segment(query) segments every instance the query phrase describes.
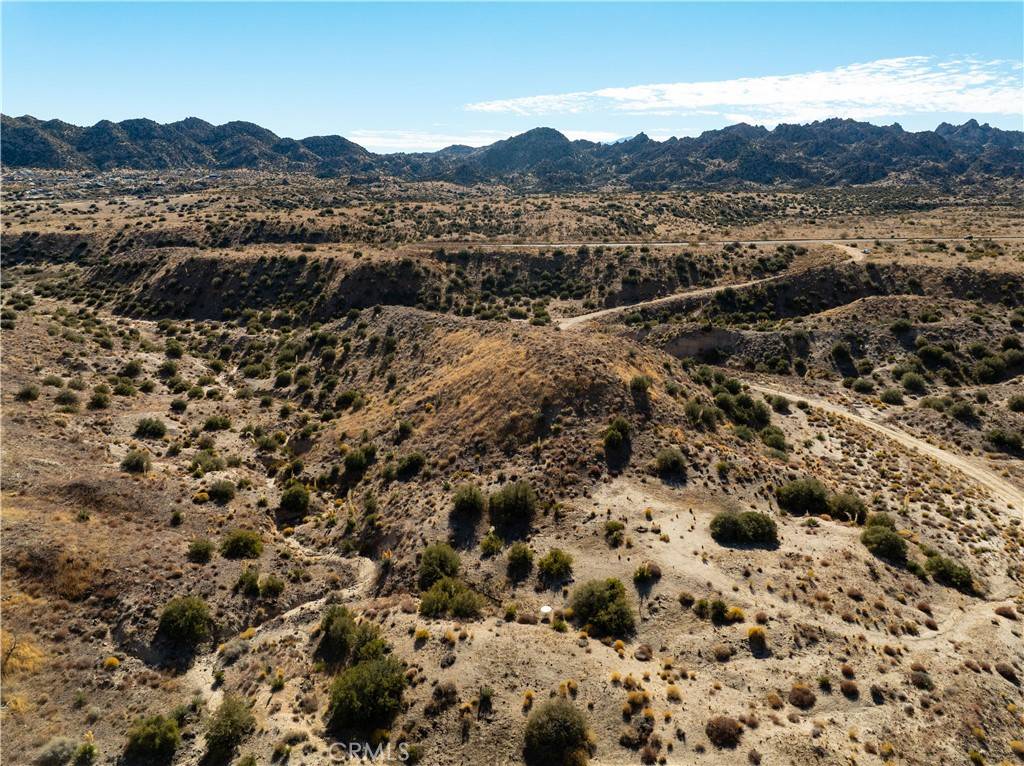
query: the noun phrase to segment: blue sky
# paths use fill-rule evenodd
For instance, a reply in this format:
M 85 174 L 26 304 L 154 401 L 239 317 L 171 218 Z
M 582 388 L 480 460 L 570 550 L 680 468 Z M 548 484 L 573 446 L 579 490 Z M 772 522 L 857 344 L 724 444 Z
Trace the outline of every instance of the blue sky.
M 480 145 L 542 124 L 574 136 L 609 141 L 645 130 L 654 138 L 688 135 L 740 121 L 770 125 L 841 115 L 918 130 L 974 117 L 1004 128 L 1022 128 L 1023 3 L 648 4 L 242 4 L 63 4 L 3 2 L 3 112 L 91 124 L 102 118 L 148 117 L 163 122 L 195 116 L 217 123 L 242 118 L 293 138 L 337 132 L 377 151 L 436 149 L 453 142 Z

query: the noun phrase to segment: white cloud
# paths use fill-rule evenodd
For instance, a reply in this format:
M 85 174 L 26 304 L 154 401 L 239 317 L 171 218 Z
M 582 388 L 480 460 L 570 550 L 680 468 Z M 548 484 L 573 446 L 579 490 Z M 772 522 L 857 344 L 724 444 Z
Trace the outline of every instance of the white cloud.
M 625 136 L 611 131 L 589 130 L 562 130 L 563 135 L 572 140 L 584 140 L 594 142 L 609 142 L 617 140 Z
M 1024 98 L 1021 63 L 1003 60 L 985 61 L 969 58 L 940 61 L 932 57 L 910 56 L 849 65 L 830 70 L 775 76 L 760 76 L 717 81 L 667 83 L 604 88 L 599 90 L 522 97 L 466 104 L 469 111 L 532 116 L 606 111 L 638 115 L 688 115 L 741 116 L 747 121 L 775 124 L 782 122 L 805 122 L 834 116 L 868 119 L 926 113 L 951 113 L 1020 115 Z

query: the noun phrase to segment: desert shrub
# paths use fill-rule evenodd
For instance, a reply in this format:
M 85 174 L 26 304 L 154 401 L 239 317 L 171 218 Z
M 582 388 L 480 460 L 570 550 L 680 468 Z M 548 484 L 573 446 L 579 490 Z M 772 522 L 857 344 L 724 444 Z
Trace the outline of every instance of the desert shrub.
M 457 489 L 453 499 L 453 507 L 452 511 L 455 515 L 470 518 L 477 518 L 481 516 L 486 506 L 486 499 L 480 488 L 471 484 L 464 484 Z
M 708 721 L 705 728 L 705 732 L 708 738 L 715 747 L 722 748 L 735 748 L 739 743 L 742 733 L 742 727 L 735 719 L 725 716 L 715 716 Z
M 715 396 L 715 404 L 733 424 L 743 425 L 758 431 L 770 425 L 771 411 L 767 405 L 761 400 L 755 400 L 747 393 L 733 394 L 723 390 L 718 392 Z
M 207 418 L 203 427 L 205 431 L 215 431 L 226 430 L 231 427 L 231 421 L 227 416 L 221 415 L 217 415 Z
M 869 378 L 856 378 L 851 385 L 852 390 L 861 394 L 871 394 L 874 390 L 874 384 Z
M 445 577 L 435 582 L 421 597 L 420 612 L 423 616 L 435 618 L 442 617 L 450 613 L 453 617 L 464 618 L 477 617 L 482 607 L 482 599 L 457 578 Z
M 240 697 L 234 694 L 226 694 L 218 708 L 209 719 L 205 733 L 206 747 L 209 760 L 214 763 L 222 763 L 227 761 L 241 742 L 255 727 L 255 719 L 246 702 Z
M 204 600 L 194 596 L 172 598 L 163 608 L 159 621 L 158 634 L 172 644 L 185 648 L 193 648 L 210 636 L 211 615 Z
M 280 510 L 285 514 L 291 517 L 302 517 L 306 515 L 309 505 L 309 490 L 300 482 L 293 480 L 285 489 L 281 496 L 279 503 Z
M 528 575 L 533 563 L 533 552 L 526 543 L 518 542 L 512 545 L 507 555 L 507 570 L 509 577 L 515 580 L 523 579 Z
M 828 512 L 828 493 L 824 486 L 816 479 L 798 479 L 787 483 L 776 489 L 776 497 L 780 507 L 788 512 L 801 515 L 806 514 L 818 514 Z
M 580 625 L 587 626 L 594 635 L 601 636 L 627 637 L 635 631 L 634 617 L 622 582 L 614 578 L 603 580 L 593 580 L 581 585 L 574 591 L 571 601 L 574 617 Z
M 350 611 L 342 605 L 331 605 L 326 610 L 321 620 L 320 627 L 321 636 L 317 651 L 322 658 L 331 663 L 341 663 L 347 659 L 354 645 L 356 622 Z
M 1016 433 L 1002 428 L 995 428 L 986 432 L 985 439 L 991 446 L 997 450 L 1011 453 L 1016 452 L 1020 452 L 1024 446 L 1024 438 L 1020 433 Z
M 214 482 L 208 487 L 206 491 L 210 499 L 216 503 L 222 505 L 228 503 L 234 498 L 236 490 L 234 483 L 229 480 L 223 479 Z
M 913 394 L 920 395 L 924 393 L 927 389 L 926 381 L 920 374 L 912 372 L 907 372 L 902 375 L 900 382 L 906 392 Z
M 573 557 L 559 548 L 553 548 L 538 561 L 538 570 L 542 579 L 549 582 L 558 582 L 568 579 L 572 572 Z
M 259 581 L 258 590 L 259 595 L 264 598 L 271 599 L 279 597 L 283 592 L 286 586 L 284 580 L 274 575 L 268 575 Z
M 253 530 L 241 529 L 235 529 L 227 533 L 220 543 L 220 551 L 222 556 L 231 559 L 252 559 L 257 558 L 261 555 L 263 546 L 259 533 Z
M 211 560 L 214 546 L 211 541 L 205 538 L 197 538 L 190 542 L 187 554 L 188 560 L 194 563 L 207 563 Z
M 973 577 L 969 568 L 962 564 L 941 555 L 936 554 L 928 557 L 925 564 L 927 572 L 938 582 L 966 593 L 972 593 L 974 589 Z
M 753 511 L 736 512 L 730 511 L 717 513 L 710 525 L 710 535 L 721 544 L 755 544 L 772 546 L 778 543 L 777 527 L 775 522 L 769 515 Z
M 91 395 L 86 405 L 89 410 L 101 410 L 109 408 L 111 400 L 110 399 L 110 395 L 104 391 L 96 390 Z
M 490 517 L 493 524 L 500 527 L 529 523 L 535 513 L 537 501 L 536 495 L 528 480 L 519 480 L 503 486 L 498 490 L 490 495 L 488 503 Z
M 425 590 L 444 577 L 455 577 L 458 573 L 460 566 L 460 559 L 457 553 L 446 543 L 435 543 L 426 547 L 422 553 L 419 568 L 418 580 L 420 588 Z
M 137 719 L 129 729 L 125 756 L 129 759 L 136 759 L 148 764 L 169 761 L 180 744 L 181 740 L 177 722 L 172 718 L 166 718 L 160 714 Z
M 685 459 L 681 451 L 675 447 L 667 447 L 660 450 L 656 456 L 656 465 L 659 476 L 675 478 L 685 476 L 686 472 L 686 464 Z
M 627 420 L 621 416 L 616 416 L 606 428 L 603 437 L 603 443 L 606 453 L 613 454 L 621 451 L 629 444 L 631 436 L 631 427 Z
M 147 417 L 138 421 L 134 434 L 136 438 L 155 439 L 162 438 L 166 433 L 166 427 L 162 420 Z
M 362 475 L 376 458 L 376 446 L 371 443 L 367 443 L 350 450 L 345 454 L 344 463 L 346 473 L 357 477 Z
M 69 389 L 63 389 L 54 398 L 55 403 L 71 408 L 77 407 L 79 400 L 79 396 Z
M 391 656 L 358 663 L 344 670 L 334 681 L 331 687 L 327 721 L 328 729 L 337 734 L 356 731 L 363 732 L 387 726 L 400 709 L 405 682 L 403 665 Z
M 396 471 L 398 478 L 404 480 L 408 480 L 420 472 L 424 466 L 426 462 L 424 455 L 420 452 L 416 451 L 402 456 L 397 462 Z
M 963 422 L 970 422 L 976 418 L 976 413 L 973 406 L 969 402 L 961 401 L 957 401 L 952 404 L 947 411 L 950 416 Z
M 121 469 L 130 473 L 144 473 L 149 471 L 151 464 L 151 460 L 148 454 L 140 450 L 132 449 L 125 456 L 120 465 Z
M 1024 395 L 1015 395 L 1010 397 L 1007 403 L 1007 407 L 1010 411 L 1018 413 L 1024 413 Z
M 660 579 L 662 575 L 662 571 L 660 567 L 657 563 L 649 561 L 644 561 L 634 570 L 633 579 L 635 585 L 639 588 L 651 585 Z
M 886 388 L 880 395 L 880 400 L 884 403 L 891 405 L 900 405 L 904 403 L 903 396 L 899 389 L 893 388 Z
M 798 683 L 793 685 L 790 690 L 788 696 L 788 700 L 790 704 L 803 710 L 810 709 L 816 702 L 816 696 L 812 690 L 805 684 Z
M 481 554 L 486 557 L 496 556 L 500 553 L 503 547 L 503 539 L 492 530 L 481 540 L 480 546 Z
M 861 534 L 861 541 L 870 552 L 877 557 L 897 565 L 905 565 L 907 558 L 907 545 L 905 540 L 889 525 L 882 523 L 869 524 L 869 522 Z M 874 515 L 867 520 L 870 522 Z
M 789 450 L 789 446 L 785 440 L 785 436 L 782 430 L 776 426 L 769 425 L 762 429 L 759 434 L 763 443 L 770 448 L 781 452 L 785 452 Z
M 866 506 L 860 498 L 851 492 L 842 492 L 830 497 L 828 503 L 830 516 L 837 519 L 851 521 L 859 524 L 865 521 L 867 514 Z
M 545 702 L 532 712 L 527 722 L 524 735 L 524 756 L 527 763 L 548 766 L 579 766 L 587 762 L 590 744 L 586 718 L 571 702 L 561 698 L 556 698 Z
M 604 525 L 604 535 L 607 542 L 611 547 L 615 548 L 621 546 L 624 541 L 624 534 L 625 526 L 622 521 L 614 520 L 607 520 Z
M 51 739 L 42 746 L 33 759 L 34 766 L 65 766 L 72 758 L 76 749 L 76 742 L 70 738 L 59 736 Z
M 19 389 L 15 395 L 15 397 L 18 401 L 27 402 L 37 400 L 40 394 L 40 386 L 33 384 L 25 384 Z

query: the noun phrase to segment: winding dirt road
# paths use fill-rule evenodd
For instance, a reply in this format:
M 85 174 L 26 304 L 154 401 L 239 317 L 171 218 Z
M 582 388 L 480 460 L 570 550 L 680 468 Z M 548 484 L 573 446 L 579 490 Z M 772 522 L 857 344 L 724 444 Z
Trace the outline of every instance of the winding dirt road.
M 976 460 L 943 449 L 898 429 L 863 416 L 846 408 L 823 399 L 790 392 L 755 383 L 748 383 L 752 389 L 765 394 L 802 399 L 824 411 L 852 420 L 907 447 L 932 458 L 962 473 L 985 488 L 996 498 L 1008 507 L 1024 514 L 1024 492 Z M 712 295 L 728 288 L 743 288 L 794 276 L 791 272 L 737 284 L 715 286 L 682 292 L 638 303 L 614 307 L 560 320 L 557 325 L 560 330 L 576 330 L 590 322 L 639 308 L 656 306 L 685 297 Z M 818 243 L 831 245 L 848 255 L 847 263 L 864 261 L 866 256 L 862 249 L 842 241 L 834 240 L 812 240 Z
M 784 272 L 784 273 L 745 282 L 684 291 L 645 301 L 613 307 L 559 320 L 556 326 L 561 330 L 573 330 L 586 323 L 599 319 L 619 314 L 636 309 L 656 306 L 672 302 L 680 298 L 708 296 L 729 288 L 740 289 L 792 277 L 795 272 Z M 813 242 L 830 245 L 844 252 L 849 256 L 845 263 L 863 261 L 866 257 L 863 251 L 852 245 L 837 241 L 817 240 L 791 240 L 790 242 Z M 750 244 L 750 242 L 741 242 L 741 244 Z
M 790 399 L 800 399 L 826 412 L 851 420 L 957 470 L 984 487 L 996 498 L 1005 503 L 1008 507 L 1024 513 L 1024 492 L 975 460 L 943 449 L 895 428 L 858 414 L 846 408 L 821 398 L 799 394 L 747 381 L 751 389 L 767 395 L 780 395 Z

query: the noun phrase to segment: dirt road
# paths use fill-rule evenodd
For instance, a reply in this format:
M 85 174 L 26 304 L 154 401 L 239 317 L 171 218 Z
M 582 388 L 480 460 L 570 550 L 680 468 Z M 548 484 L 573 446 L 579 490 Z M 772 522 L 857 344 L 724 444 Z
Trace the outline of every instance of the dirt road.
M 858 414 L 846 408 L 823 399 L 783 390 L 747 381 L 750 388 L 763 394 L 783 396 L 787 398 L 803 400 L 824 411 L 852 420 L 909 448 L 913 449 L 957 470 L 984 487 L 996 498 L 1005 503 L 1008 507 L 1024 514 L 1024 492 L 993 472 L 976 460 L 950 452 L 897 429 Z
M 645 301 L 605 309 L 559 320 L 556 326 L 561 330 L 573 330 L 584 324 L 594 320 L 622 313 L 639 308 L 658 306 L 682 298 L 708 296 L 729 288 L 738 289 L 766 283 L 793 276 L 793 271 L 740 283 L 708 287 L 685 291 Z M 821 244 L 828 244 L 844 252 L 848 257 L 847 262 L 862 262 L 866 257 L 862 250 L 852 245 L 836 241 L 814 240 Z M 800 240 L 806 242 L 811 240 Z

